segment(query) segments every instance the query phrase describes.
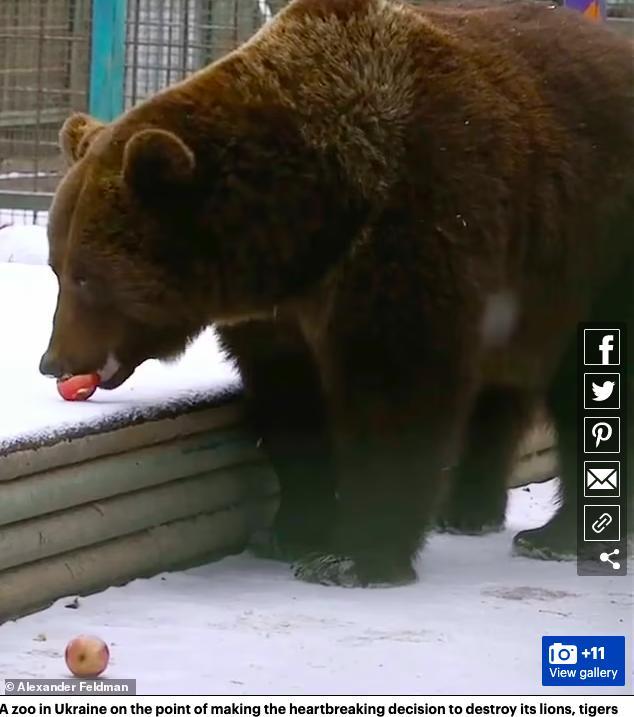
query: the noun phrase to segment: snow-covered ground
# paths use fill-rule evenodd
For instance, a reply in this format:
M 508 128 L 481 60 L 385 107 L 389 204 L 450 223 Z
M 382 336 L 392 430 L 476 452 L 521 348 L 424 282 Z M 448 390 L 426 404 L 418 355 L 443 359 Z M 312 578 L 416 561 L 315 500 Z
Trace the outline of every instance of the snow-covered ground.
M 541 635 L 624 635 L 631 646 L 632 628 L 631 579 L 618 577 L 577 577 L 574 563 L 547 563 L 509 555 L 513 531 L 542 523 L 552 510 L 554 482 L 512 491 L 507 532 L 485 537 L 433 536 L 419 560 L 420 581 L 413 586 L 371 590 L 336 588 L 303 584 L 293 579 L 286 565 L 242 555 L 188 571 L 141 580 L 79 600 L 78 609 L 67 609 L 68 598 L 41 612 L 0 627 L 0 674 L 9 677 L 67 677 L 63 654 L 67 641 L 79 633 L 98 634 L 109 643 L 112 657 L 108 678 L 135 678 L 140 694 L 373 694 L 505 694 L 557 694 L 557 688 L 541 688 Z M 578 688 L 579 694 L 630 694 L 631 673 L 626 688 Z
M 35 224 L 45 227 L 48 221 L 48 211 L 39 211 L 34 214 L 34 211 L 9 209 L 0 209 L 0 228 L 8 225 L 23 226 L 27 226 Z
M 71 403 L 62 401 L 57 393 L 55 382 L 40 375 L 38 369 L 39 360 L 48 343 L 58 287 L 52 272 L 46 265 L 46 248 L 45 231 L 38 227 L 0 228 L 0 335 L 3 341 L 0 356 L 0 395 L 3 399 L 0 414 L 0 447 L 25 438 L 46 440 L 51 434 L 80 425 L 100 426 L 128 417 L 147 415 L 171 405 L 193 404 L 239 386 L 238 377 L 231 364 L 220 355 L 213 330 L 205 331 L 178 362 L 167 365 L 152 360 L 143 364 L 123 386 L 111 392 L 99 391 L 87 402 Z
M 46 233 L 46 227 L 32 224 L 11 224 L 3 225 L 2 218 L 0 214 L 0 262 L 31 264 L 47 264 L 48 249 Z
M 137 678 L 139 693 L 425 693 L 558 693 L 541 687 L 541 635 L 624 635 L 632 645 L 632 579 L 619 577 L 577 577 L 574 563 L 548 563 L 510 556 L 511 538 L 516 530 L 542 524 L 552 512 L 555 486 L 553 482 L 512 491 L 506 532 L 482 538 L 434 535 L 419 560 L 420 581 L 415 585 L 385 590 L 349 590 L 303 584 L 293 579 L 288 566 L 243 555 L 187 571 L 139 581 L 79 600 L 79 609 L 67 609 L 68 598 L 37 614 L 0 626 L 0 675 L 7 677 L 65 677 L 63 654 L 67 640 L 80 633 L 97 633 L 110 644 L 112 656 L 108 677 Z M 43 435 L 60 426 L 69 427 L 183 395 L 194 397 L 236 382 L 232 368 L 220 359 L 212 332 L 206 332 L 178 364 L 167 367 L 148 361 L 123 388 L 111 393 L 99 393 L 85 404 L 67 404 L 58 399 L 53 382 L 40 377 L 36 367 L 47 340 L 56 289 L 52 275 L 45 267 L 0 263 L 0 396 L 0 443 L 26 434 Z M 602 690 L 611 694 L 631 692 L 631 660 L 627 687 Z

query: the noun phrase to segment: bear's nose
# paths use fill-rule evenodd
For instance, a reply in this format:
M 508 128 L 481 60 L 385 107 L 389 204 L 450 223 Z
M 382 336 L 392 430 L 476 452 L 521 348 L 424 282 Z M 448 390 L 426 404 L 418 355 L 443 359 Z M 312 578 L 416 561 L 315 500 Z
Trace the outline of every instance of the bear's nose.
M 61 363 L 50 351 L 46 351 L 42 357 L 39 366 L 39 370 L 42 375 L 51 377 L 60 378 L 63 373 Z

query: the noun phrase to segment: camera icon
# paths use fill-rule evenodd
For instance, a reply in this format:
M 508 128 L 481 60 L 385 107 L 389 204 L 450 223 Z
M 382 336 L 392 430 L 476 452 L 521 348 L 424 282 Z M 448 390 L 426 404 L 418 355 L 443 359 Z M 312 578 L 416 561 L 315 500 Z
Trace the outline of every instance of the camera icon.
M 548 647 L 549 664 L 577 664 L 578 659 L 577 646 L 561 643 L 554 643 Z

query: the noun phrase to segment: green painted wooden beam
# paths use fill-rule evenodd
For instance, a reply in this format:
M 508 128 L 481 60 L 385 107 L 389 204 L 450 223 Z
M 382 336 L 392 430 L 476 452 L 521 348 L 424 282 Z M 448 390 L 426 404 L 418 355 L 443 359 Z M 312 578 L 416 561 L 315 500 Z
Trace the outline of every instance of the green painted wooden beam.
M 89 113 L 98 119 L 108 122 L 114 119 L 123 111 L 124 105 L 126 30 L 127 0 L 93 0 L 92 9 L 91 59 L 89 97 Z

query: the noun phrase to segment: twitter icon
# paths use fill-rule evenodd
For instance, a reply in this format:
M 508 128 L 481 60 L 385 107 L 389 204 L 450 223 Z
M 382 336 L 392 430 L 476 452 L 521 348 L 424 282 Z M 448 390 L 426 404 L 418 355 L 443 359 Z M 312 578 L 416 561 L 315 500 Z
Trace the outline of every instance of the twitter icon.
M 594 393 L 594 401 L 599 402 L 603 402 L 610 398 L 612 394 L 615 385 L 615 381 L 604 381 L 603 385 L 598 385 L 593 382 L 592 385 L 592 389 Z
M 596 409 L 614 409 L 618 410 L 620 407 L 620 392 L 619 388 L 620 374 L 616 373 L 586 373 L 584 376 L 584 408 L 589 410 Z

